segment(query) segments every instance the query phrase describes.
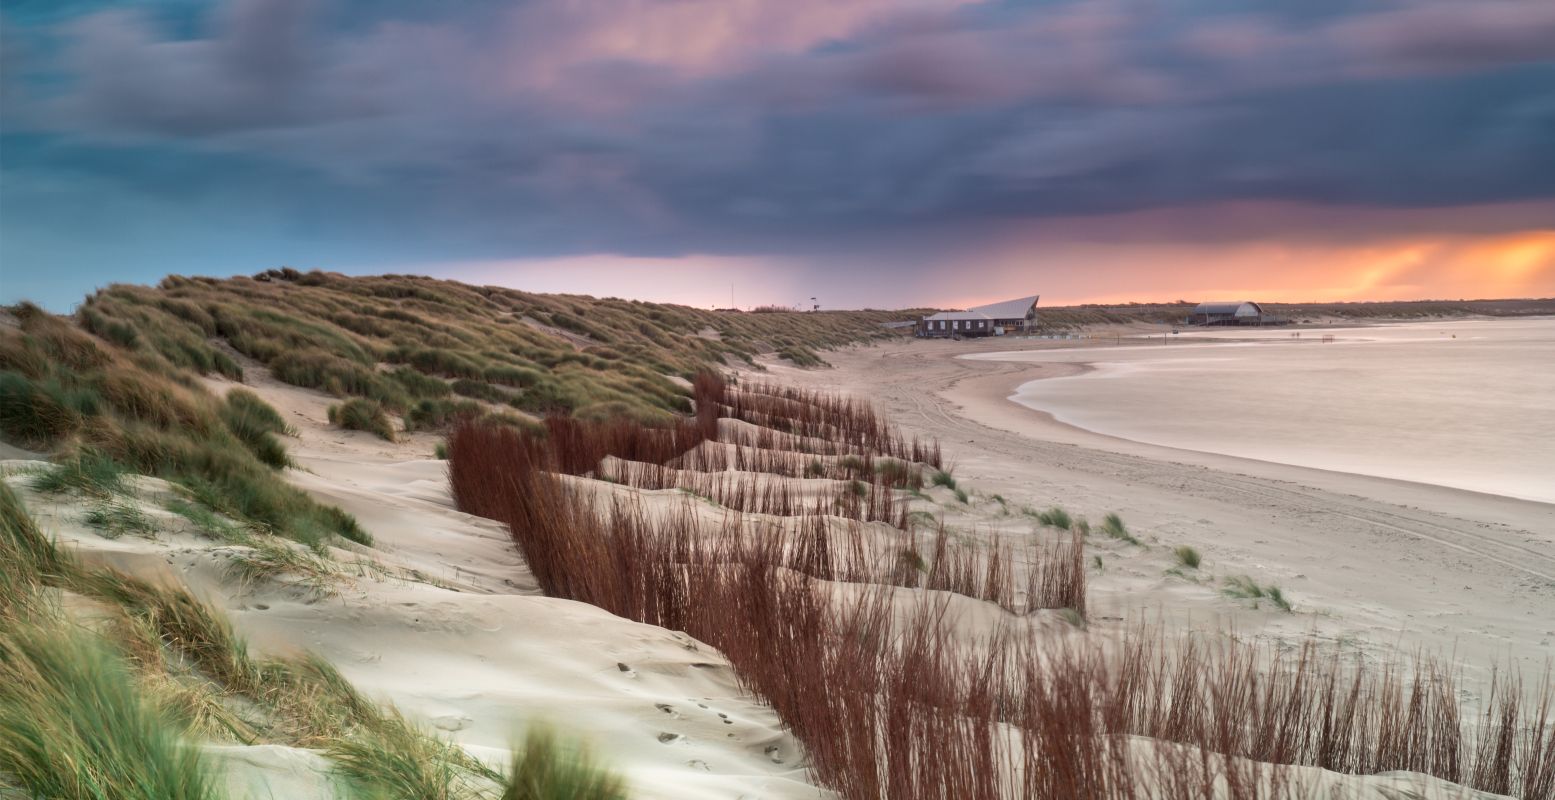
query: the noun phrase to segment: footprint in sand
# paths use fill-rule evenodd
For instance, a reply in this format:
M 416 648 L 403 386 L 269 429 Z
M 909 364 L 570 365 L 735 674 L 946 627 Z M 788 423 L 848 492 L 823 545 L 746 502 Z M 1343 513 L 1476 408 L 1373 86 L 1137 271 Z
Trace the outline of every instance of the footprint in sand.
M 637 678 L 637 673 L 630 666 L 619 661 L 616 666 L 620 672 L 624 673 L 628 678 Z
M 679 734 L 668 732 L 662 732 L 658 734 L 657 739 L 661 744 L 668 744 L 679 740 L 683 737 Z

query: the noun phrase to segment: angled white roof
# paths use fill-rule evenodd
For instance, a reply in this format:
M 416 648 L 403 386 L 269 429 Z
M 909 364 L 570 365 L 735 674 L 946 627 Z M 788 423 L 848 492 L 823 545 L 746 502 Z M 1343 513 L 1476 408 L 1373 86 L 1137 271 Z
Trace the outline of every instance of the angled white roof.
M 972 308 L 968 311 L 984 314 L 993 319 L 1024 319 L 1027 313 L 1039 300 L 1039 295 L 1008 300 Z
M 1240 316 L 1254 316 L 1262 313 L 1262 308 L 1254 301 L 1216 302 L 1201 302 L 1194 310 L 1193 314 L 1226 314 Z
M 976 311 L 950 311 L 948 312 L 940 312 L 924 318 L 926 320 L 991 320 L 992 317 L 984 313 L 980 313 Z

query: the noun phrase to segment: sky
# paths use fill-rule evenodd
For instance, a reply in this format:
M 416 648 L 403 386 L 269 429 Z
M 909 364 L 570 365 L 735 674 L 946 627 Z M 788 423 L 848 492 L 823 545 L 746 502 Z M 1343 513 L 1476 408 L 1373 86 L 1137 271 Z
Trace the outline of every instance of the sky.
M 115 282 L 154 283 L 166 274 L 244 275 L 283 265 L 353 273 L 416 273 L 513 287 L 719 306 L 818 303 L 824 307 L 954 307 L 1040 292 L 1044 304 L 1226 298 L 1278 301 L 1555 296 L 1555 3 L 1548 0 L 1172 0 L 974 2 L 963 0 L 160 0 L 8 0 L 0 8 L 0 303 L 29 298 L 62 312 L 94 289 Z

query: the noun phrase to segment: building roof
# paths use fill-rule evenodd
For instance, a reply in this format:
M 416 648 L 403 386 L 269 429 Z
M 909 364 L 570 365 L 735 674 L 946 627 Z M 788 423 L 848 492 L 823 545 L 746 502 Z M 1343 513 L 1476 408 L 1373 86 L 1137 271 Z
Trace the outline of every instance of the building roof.
M 1256 313 L 1263 314 L 1263 309 L 1254 301 L 1237 301 L 1235 302 L 1202 302 L 1194 309 L 1193 314 L 1221 314 L 1236 315 L 1244 306 L 1251 306 Z
M 1040 295 L 1034 295 L 971 308 L 969 312 L 980 313 L 994 319 L 1024 319 L 1033 306 L 1038 302 Z
M 986 314 L 973 311 L 949 311 L 947 312 L 941 312 L 925 317 L 925 321 L 952 320 L 990 320 L 993 318 Z

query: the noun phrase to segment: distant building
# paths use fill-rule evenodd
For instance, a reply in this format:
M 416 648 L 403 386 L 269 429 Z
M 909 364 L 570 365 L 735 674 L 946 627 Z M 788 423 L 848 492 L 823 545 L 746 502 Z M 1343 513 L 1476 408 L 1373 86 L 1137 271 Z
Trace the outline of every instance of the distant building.
M 984 314 L 992 320 L 996 330 L 994 336 L 1012 332 L 1023 332 L 1035 326 L 1037 318 L 1036 306 L 1040 296 L 1029 296 L 971 308 L 969 312 Z
M 1193 325 L 1262 325 L 1266 319 L 1265 311 L 1258 303 L 1250 301 L 1238 302 L 1204 302 L 1195 307 L 1187 322 Z
M 920 320 L 919 335 L 930 338 L 978 336 L 986 336 L 993 335 L 993 320 L 987 315 L 969 311 L 938 312 Z
M 928 338 L 976 337 L 1004 335 L 1008 333 L 1025 331 L 1034 326 L 1036 321 L 1036 306 L 1039 296 L 1029 296 L 959 311 L 940 312 L 923 318 L 918 323 L 917 336 Z

